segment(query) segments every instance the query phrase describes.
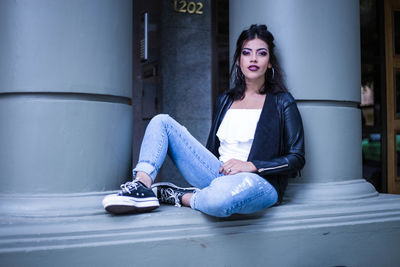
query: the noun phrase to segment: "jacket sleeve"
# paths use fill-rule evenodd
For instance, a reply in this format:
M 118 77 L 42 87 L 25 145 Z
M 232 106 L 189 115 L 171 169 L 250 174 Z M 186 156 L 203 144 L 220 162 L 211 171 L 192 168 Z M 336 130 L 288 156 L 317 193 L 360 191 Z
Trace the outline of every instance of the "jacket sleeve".
M 256 160 L 251 161 L 256 167 L 260 175 L 265 176 L 277 174 L 293 174 L 293 176 L 302 169 L 305 163 L 304 140 L 304 132 L 301 117 L 296 104 L 294 101 L 287 106 L 283 110 L 283 139 L 284 152 L 282 156 L 274 158 L 268 161 Z

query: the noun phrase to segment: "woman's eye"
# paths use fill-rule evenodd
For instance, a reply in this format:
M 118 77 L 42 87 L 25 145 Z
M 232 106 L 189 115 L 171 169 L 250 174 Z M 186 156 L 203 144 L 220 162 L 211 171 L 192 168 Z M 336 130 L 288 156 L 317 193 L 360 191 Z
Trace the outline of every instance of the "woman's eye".
M 250 55 L 250 52 L 245 50 L 243 50 L 242 53 L 242 55 L 246 55 L 244 56 L 249 55 Z
M 267 52 L 265 51 L 261 51 L 263 52 L 259 52 L 259 55 L 263 56 L 267 56 Z

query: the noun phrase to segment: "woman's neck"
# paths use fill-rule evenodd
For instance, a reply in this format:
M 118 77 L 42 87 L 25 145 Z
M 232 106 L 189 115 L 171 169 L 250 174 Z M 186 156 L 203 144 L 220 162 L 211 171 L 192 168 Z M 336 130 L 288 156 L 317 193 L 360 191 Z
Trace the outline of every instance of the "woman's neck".
M 264 86 L 264 79 L 260 80 L 246 80 L 246 92 L 249 94 L 259 94 L 260 89 Z

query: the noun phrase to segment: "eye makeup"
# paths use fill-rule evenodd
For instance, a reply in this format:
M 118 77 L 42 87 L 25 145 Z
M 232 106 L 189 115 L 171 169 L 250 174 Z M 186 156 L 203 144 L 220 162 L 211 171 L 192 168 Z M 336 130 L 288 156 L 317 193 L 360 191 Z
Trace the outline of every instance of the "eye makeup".
M 260 48 L 256 50 L 256 54 L 262 56 L 267 56 L 268 54 L 268 50 L 265 48 Z M 242 55 L 246 56 L 248 55 L 252 55 L 253 53 L 252 49 L 248 48 L 244 48 L 242 51 Z

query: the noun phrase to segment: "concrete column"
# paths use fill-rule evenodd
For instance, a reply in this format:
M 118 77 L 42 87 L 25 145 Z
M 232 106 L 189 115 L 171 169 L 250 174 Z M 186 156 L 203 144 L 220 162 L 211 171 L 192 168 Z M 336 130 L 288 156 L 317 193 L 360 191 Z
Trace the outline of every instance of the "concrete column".
M 360 111 L 357 107 L 360 100 L 360 49 L 359 0 L 311 0 L 307 1 L 287 0 L 283 1 L 263 0 L 255 0 L 247 2 L 230 0 L 230 42 L 232 55 L 237 37 L 242 30 L 252 24 L 266 24 L 275 37 L 278 57 L 286 75 L 287 86 L 296 99 L 302 116 L 305 130 L 306 158 L 307 163 L 300 178 L 292 181 L 287 194 L 294 201 L 313 201 L 363 198 L 377 195 L 373 186 L 362 179 L 361 134 L 361 118 Z
M 128 0 L 108 1 L 73 0 L 69 1 L 57 0 L 18 1 L 4 0 L 0 2 L 0 190 L 0 213 L 27 214 L 70 214 L 89 207 L 99 205 L 98 200 L 102 191 L 116 189 L 128 176 L 130 172 L 132 121 L 131 101 L 132 89 L 132 2 Z

